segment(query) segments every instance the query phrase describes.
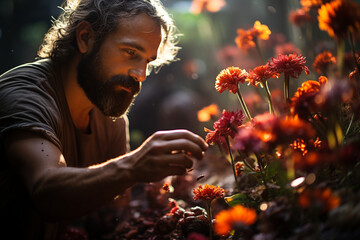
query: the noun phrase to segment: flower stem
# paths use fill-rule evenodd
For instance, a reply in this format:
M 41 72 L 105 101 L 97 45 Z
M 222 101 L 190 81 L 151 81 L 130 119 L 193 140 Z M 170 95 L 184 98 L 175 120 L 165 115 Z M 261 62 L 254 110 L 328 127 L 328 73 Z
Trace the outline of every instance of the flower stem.
M 342 39 L 341 39 L 337 41 L 337 59 L 338 71 L 341 78 L 343 75 L 344 56 L 345 45 L 345 41 Z
M 284 98 L 286 102 L 287 104 L 289 100 L 289 88 L 290 76 L 287 74 L 285 74 L 284 87 Z
M 354 42 L 353 39 L 352 34 L 353 33 L 349 32 L 349 40 L 352 52 L 353 60 L 354 58 L 355 65 L 359 73 L 360 73 L 360 68 L 358 63 L 357 60 L 354 46 Z
M 238 190 L 238 192 L 240 192 L 240 188 L 237 178 L 236 172 L 235 165 L 231 149 L 230 150 L 230 145 L 228 137 L 226 137 L 226 141 L 228 148 L 229 153 L 231 161 L 232 168 L 235 180 L 236 186 Z
M 258 40 L 256 37 L 254 42 L 255 42 L 256 49 L 258 53 L 262 64 L 265 64 L 265 61 L 259 46 L 258 44 Z
M 349 125 L 348 126 L 346 132 L 344 136 L 345 137 L 348 135 L 352 125 L 354 118 L 354 113 L 352 113 L 352 114 Z
M 206 206 L 208 215 L 209 223 L 209 239 L 212 240 L 213 240 L 213 227 L 212 222 L 213 216 L 212 218 L 211 203 L 211 199 L 210 201 L 206 201 Z
M 266 178 L 264 172 L 264 166 L 262 160 L 262 159 L 257 152 L 256 154 L 255 152 L 255 155 L 257 159 L 259 166 L 260 171 L 264 184 L 265 187 L 268 191 L 268 188 Z
M 250 121 L 252 120 L 252 118 L 249 111 L 243 98 L 240 92 L 239 88 L 238 87 L 237 93 L 238 94 L 236 94 L 241 105 L 245 114 Z
M 269 108 L 269 112 L 270 114 L 274 114 L 273 104 L 272 103 L 271 94 L 268 86 L 268 82 L 266 80 L 264 86 L 264 87 L 268 100 Z

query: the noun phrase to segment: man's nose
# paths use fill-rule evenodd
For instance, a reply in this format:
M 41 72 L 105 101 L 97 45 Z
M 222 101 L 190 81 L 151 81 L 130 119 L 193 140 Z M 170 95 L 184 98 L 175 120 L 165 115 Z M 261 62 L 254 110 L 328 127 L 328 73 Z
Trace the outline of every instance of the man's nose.
M 143 82 L 146 78 L 146 67 L 140 67 L 138 68 L 134 68 L 129 70 L 129 75 L 134 79 L 139 82 Z

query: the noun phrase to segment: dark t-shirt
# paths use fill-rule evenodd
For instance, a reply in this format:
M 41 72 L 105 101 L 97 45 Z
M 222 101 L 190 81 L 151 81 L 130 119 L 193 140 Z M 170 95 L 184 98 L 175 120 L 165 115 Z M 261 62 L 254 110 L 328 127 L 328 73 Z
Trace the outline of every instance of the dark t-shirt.
M 35 236 L 20 239 L 53 239 L 53 234 L 57 224 L 49 224 L 42 222 L 41 217 L 36 214 L 24 186 L 7 160 L 3 148 L 5 136 L 12 130 L 20 129 L 39 133 L 58 147 L 64 156 L 68 167 L 85 167 L 100 163 L 125 153 L 129 150 L 128 133 L 128 124 L 126 116 L 114 122 L 110 118 L 106 117 L 95 107 L 90 113 L 90 134 L 85 134 L 77 130 L 72 122 L 58 68 L 51 60 L 45 59 L 17 67 L 0 76 L 0 189 L 1 193 L 0 202 L 0 215 L 3 220 L 0 223 L 2 235 L 5 230 L 16 231 L 14 236 L 31 235 Z

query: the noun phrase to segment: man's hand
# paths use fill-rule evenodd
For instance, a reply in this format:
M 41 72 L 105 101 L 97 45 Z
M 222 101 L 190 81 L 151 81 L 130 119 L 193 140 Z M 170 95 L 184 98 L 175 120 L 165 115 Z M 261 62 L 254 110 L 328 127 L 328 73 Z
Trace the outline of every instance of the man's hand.
M 158 181 L 170 175 L 181 175 L 186 173 L 186 169 L 192 167 L 194 161 L 202 159 L 204 152 L 208 147 L 207 143 L 199 136 L 187 130 L 173 130 L 169 131 L 161 131 L 157 132 L 150 137 L 137 149 L 124 156 L 120 162 L 119 160 L 120 168 L 127 168 L 130 172 L 135 182 L 151 182 Z

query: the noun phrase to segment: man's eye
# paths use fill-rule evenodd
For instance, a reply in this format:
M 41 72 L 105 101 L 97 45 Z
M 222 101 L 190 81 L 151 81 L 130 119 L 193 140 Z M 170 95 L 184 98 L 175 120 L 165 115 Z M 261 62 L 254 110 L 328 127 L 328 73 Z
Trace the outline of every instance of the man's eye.
M 128 55 L 133 56 L 135 55 L 135 51 L 131 49 L 125 49 L 125 51 Z

